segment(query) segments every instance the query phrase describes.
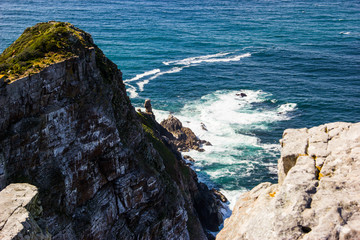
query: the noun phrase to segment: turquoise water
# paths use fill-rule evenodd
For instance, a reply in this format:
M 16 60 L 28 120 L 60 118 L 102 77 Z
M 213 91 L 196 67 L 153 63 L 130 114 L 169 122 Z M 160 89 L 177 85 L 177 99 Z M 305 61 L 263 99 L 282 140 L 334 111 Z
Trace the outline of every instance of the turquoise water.
M 22 32 L 25 28 L 38 22 L 52 20 L 67 21 L 92 34 L 95 41 L 108 57 L 114 61 L 122 71 L 129 95 L 135 106 L 141 106 L 146 98 L 151 99 L 159 120 L 171 112 L 194 130 L 199 137 L 210 141 L 213 145 L 206 148 L 205 153 L 189 152 L 197 161 L 194 167 L 198 172 L 202 180 L 212 186 L 221 188 L 232 200 L 237 193 L 251 188 L 263 181 L 276 182 L 276 164 L 279 153 L 278 141 L 284 129 L 289 128 L 309 127 L 333 121 L 360 122 L 360 2 L 356 0 L 310 1 L 275 1 L 271 0 L 245 1 L 184 0 L 144 1 L 126 1 L 60 0 L 56 1 L 32 0 L 1 0 L 0 5 L 0 52 L 10 45 Z M 247 93 L 247 97 L 235 96 L 241 92 Z M 201 123 L 205 124 L 208 131 L 201 129 Z

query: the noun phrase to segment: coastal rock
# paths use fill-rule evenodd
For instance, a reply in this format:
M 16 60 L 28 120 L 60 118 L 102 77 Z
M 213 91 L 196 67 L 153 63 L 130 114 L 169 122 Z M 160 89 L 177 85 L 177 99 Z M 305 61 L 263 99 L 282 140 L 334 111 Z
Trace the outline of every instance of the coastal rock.
M 51 240 L 51 235 L 41 228 L 35 220 L 40 218 L 42 212 L 42 208 L 39 204 L 38 197 L 38 191 L 36 187 L 25 183 L 19 183 L 15 184 L 11 184 L 0 192 L 0 239 L 5 240 L 21 240 L 25 239 L 32 240 Z
M 220 201 L 224 203 L 228 202 L 228 201 L 224 194 L 223 195 L 220 191 L 213 188 L 211 190 L 214 194 Z
M 187 166 L 183 167 L 170 148 L 154 135 L 155 120 L 146 113 L 148 126 L 143 123 L 131 104 L 122 81 L 122 74 L 115 64 L 110 61 L 93 42 L 90 35 L 68 23 L 49 22 L 39 24 L 26 30 L 22 36 L 1 55 L 1 59 L 9 55 L 10 63 L 16 58 L 11 56 L 15 50 L 20 51 L 19 43 L 32 44 L 26 41 L 33 37 L 40 41 L 52 35 L 54 41 L 64 41 L 60 44 L 50 46 L 66 46 L 57 53 L 67 57 L 50 59 L 37 59 L 37 61 L 55 61 L 49 65 L 44 65 L 39 69 L 28 69 L 21 72 L 21 77 L 16 78 L 18 73 L 11 69 L 11 82 L 0 89 L 0 184 L 2 188 L 11 183 L 26 182 L 36 186 L 39 190 L 38 197 L 43 208 L 42 216 L 37 222 L 42 229 L 47 229 L 54 240 L 67 239 L 206 239 L 204 224 L 200 221 L 192 199 L 198 191 L 196 174 L 191 172 Z M 75 50 L 66 44 L 68 40 L 76 46 Z M 51 54 L 39 52 L 39 56 Z
M 236 96 L 247 97 L 247 94 L 246 94 L 242 92 L 240 93 L 236 93 Z
M 188 151 L 192 149 L 196 150 L 200 152 L 206 151 L 201 147 L 202 144 L 211 145 L 209 142 L 202 140 L 199 139 L 190 128 L 184 127 L 183 126 L 180 120 L 173 116 L 174 115 L 169 115 L 169 117 L 161 122 L 161 126 L 167 130 L 172 135 L 168 136 L 170 142 L 174 145 L 175 145 L 178 151 Z
M 195 161 L 192 157 L 188 155 L 184 155 L 183 158 L 193 163 L 195 162 Z
M 177 174 L 174 178 L 179 177 L 177 181 L 184 183 L 180 189 L 184 192 L 185 199 L 188 204 L 189 212 L 199 217 L 201 224 L 207 233 L 208 230 L 214 232 L 219 231 L 219 227 L 223 221 L 223 217 L 221 214 L 221 210 L 223 207 L 221 201 L 214 192 L 209 190 L 207 186 L 203 183 L 199 182 L 196 174 L 183 159 L 186 159 L 190 161 L 196 161 L 186 154 L 183 158 L 181 154 L 173 144 L 172 142 L 169 142 L 166 136 L 173 135 L 162 126 L 155 121 L 149 115 L 139 112 L 143 123 L 149 127 L 150 131 L 147 135 L 157 142 L 158 141 L 162 140 L 164 144 L 168 146 L 176 160 L 170 166 L 165 163 L 165 168 L 174 168 L 175 170 L 169 170 L 169 172 L 181 172 L 185 174 L 181 175 Z M 166 151 L 160 151 L 160 155 L 169 155 Z M 214 235 L 210 234 L 206 234 L 208 239 L 212 239 Z M 176 124 L 181 125 L 181 122 L 176 119 L 173 120 Z M 193 228 L 197 223 L 191 220 Z M 199 236 L 195 239 L 200 239 Z
M 152 108 L 151 101 L 150 99 L 146 99 L 144 105 L 146 113 L 147 114 L 151 115 L 155 120 L 155 115 L 153 113 Z
M 225 220 L 225 226 L 218 235 L 216 239 L 303 239 L 360 239 L 360 233 L 360 180 L 359 176 L 360 172 L 360 122 L 355 124 L 338 122 L 323 125 L 309 129 L 286 129 L 281 142 L 282 150 L 278 165 L 279 171 L 279 184 L 262 183 L 250 191 L 240 196 L 229 219 Z

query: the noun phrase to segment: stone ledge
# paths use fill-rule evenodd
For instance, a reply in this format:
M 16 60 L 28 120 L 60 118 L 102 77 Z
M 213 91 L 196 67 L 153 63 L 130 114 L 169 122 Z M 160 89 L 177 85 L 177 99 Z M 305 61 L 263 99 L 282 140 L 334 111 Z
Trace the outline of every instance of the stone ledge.
M 38 191 L 35 186 L 25 183 L 9 184 L 7 187 L 0 192 L 0 239 L 4 240 L 17 239 L 35 240 L 36 239 L 43 240 L 51 239 L 51 236 L 40 228 L 35 219 L 38 219 L 43 209 L 38 204 Z

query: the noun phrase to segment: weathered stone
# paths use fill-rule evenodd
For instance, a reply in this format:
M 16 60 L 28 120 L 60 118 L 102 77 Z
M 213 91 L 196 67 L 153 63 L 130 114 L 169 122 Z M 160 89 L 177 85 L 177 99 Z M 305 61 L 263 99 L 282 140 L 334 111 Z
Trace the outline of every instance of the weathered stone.
M 188 151 L 192 149 L 196 150 L 200 152 L 206 151 L 200 146 L 203 144 L 210 146 L 212 144 L 204 140 L 200 140 L 190 128 L 184 127 L 183 126 L 180 120 L 173 116 L 174 115 L 169 115 L 168 119 L 163 120 L 160 124 L 164 128 L 170 133 L 170 136 L 168 136 L 169 141 L 174 145 L 175 145 L 179 152 L 180 151 Z
M 0 192 L 0 239 L 5 240 L 39 240 L 46 239 L 50 240 L 51 238 L 50 234 L 40 228 L 35 219 L 37 219 L 41 216 L 42 210 L 38 200 L 38 191 L 36 187 L 25 183 L 18 183 L 16 184 L 11 184 Z
M 218 234 L 216 239 L 309 239 L 360 239 L 360 177 L 360 123 L 353 124 L 347 123 L 331 123 L 310 129 L 286 130 L 281 141 L 283 147 L 279 164 L 279 180 L 282 174 L 282 180 L 277 184 L 264 183 L 259 185 L 252 190 L 240 196 L 234 208 L 232 216 L 226 220 L 224 229 Z M 290 158 L 291 164 L 286 165 Z
M 211 190 L 214 194 L 220 201 L 224 203 L 228 202 L 228 201 L 224 194 L 223 195 L 220 191 L 213 188 Z

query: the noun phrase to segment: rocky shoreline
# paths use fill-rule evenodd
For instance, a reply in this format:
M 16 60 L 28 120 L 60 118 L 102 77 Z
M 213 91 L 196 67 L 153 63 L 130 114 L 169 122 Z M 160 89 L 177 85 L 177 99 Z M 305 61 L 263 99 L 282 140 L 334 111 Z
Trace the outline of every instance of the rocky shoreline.
M 212 144 L 198 138 L 190 128 L 184 127 L 178 119 L 171 115 L 161 123 L 157 122 L 149 99 L 145 103 L 145 112 L 135 111 L 126 92 L 121 72 L 114 63 L 110 61 L 94 43 L 90 35 L 70 24 L 51 21 L 26 29 L 23 35 L 0 56 L 2 67 L 0 82 L 0 142 L 0 239 L 71 239 L 194 239 L 198 240 L 215 239 L 211 233 L 218 231 L 223 219 L 221 212 L 222 204 L 227 201 L 224 195 L 200 182 L 190 166 L 195 160 L 180 153 L 192 150 L 203 152 L 202 146 Z M 309 129 L 286 129 L 281 140 L 282 150 L 278 165 L 278 184 L 262 183 L 239 198 L 230 217 L 216 239 L 360 239 L 360 123 L 330 123 Z M 245 93 L 239 93 L 238 97 L 246 97 Z M 206 126 L 202 123 L 201 128 L 206 131 Z
M 339 122 L 331 123 L 308 129 L 289 129 L 285 130 L 281 141 L 282 149 L 278 165 L 279 184 L 262 183 L 250 191 L 240 196 L 229 219 L 225 220 L 225 227 L 221 230 L 216 239 L 267 239 L 271 240 L 286 239 L 360 239 L 360 233 L 360 148 L 360 122 L 355 124 Z

